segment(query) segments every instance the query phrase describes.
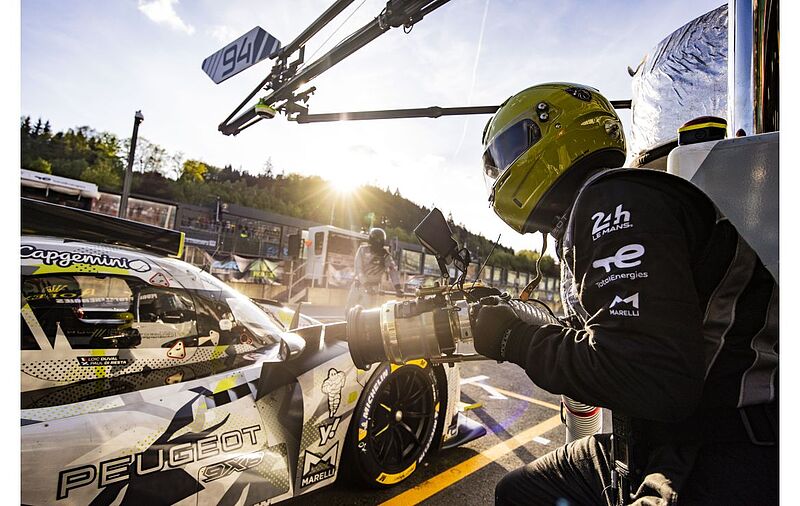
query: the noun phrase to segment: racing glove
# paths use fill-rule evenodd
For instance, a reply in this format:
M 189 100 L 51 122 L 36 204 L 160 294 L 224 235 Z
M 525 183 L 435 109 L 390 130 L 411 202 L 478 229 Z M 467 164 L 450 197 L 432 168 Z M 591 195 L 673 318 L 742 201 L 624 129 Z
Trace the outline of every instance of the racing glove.
M 399 284 L 395 284 L 394 287 L 396 292 L 396 296 L 399 297 L 400 297 L 404 296 L 404 292 L 401 285 Z
M 488 296 L 481 299 L 480 304 L 473 309 L 473 333 L 475 350 L 480 354 L 499 361 L 509 360 L 516 363 L 515 358 L 524 360 L 525 349 L 530 337 L 538 327 L 527 323 L 521 319 L 512 307 L 498 296 Z

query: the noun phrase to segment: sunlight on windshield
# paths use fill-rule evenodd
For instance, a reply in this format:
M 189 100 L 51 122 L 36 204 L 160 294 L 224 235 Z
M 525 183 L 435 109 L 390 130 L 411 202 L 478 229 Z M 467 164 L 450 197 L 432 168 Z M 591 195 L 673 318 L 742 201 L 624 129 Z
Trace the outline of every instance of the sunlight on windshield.
M 277 324 L 273 317 L 247 297 L 227 285 L 213 276 L 204 271 L 199 271 L 199 277 L 207 284 L 209 289 L 216 290 L 222 292 L 222 297 L 229 307 L 234 319 L 234 325 L 243 325 L 264 343 L 271 343 L 278 340 L 278 334 L 285 329 Z

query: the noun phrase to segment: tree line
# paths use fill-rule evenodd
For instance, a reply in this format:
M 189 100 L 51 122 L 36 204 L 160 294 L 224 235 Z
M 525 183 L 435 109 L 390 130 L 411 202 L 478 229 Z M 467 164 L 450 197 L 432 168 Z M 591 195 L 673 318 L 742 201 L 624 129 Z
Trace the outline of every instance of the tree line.
M 293 173 L 277 172 L 269 158 L 257 171 L 247 171 L 227 165 L 220 168 L 197 159 L 187 159 L 182 152 L 172 153 L 143 137 L 138 137 L 133 166 L 132 192 L 179 203 L 206 205 L 214 204 L 218 197 L 224 202 L 265 210 L 320 223 L 329 223 L 344 228 L 356 230 L 377 226 L 384 227 L 389 237 L 412 243 L 417 243 L 412 230 L 431 210 L 405 198 L 397 191 L 363 185 L 355 195 L 345 198 L 336 194 L 326 180 L 318 176 L 303 176 Z M 120 192 L 131 139 L 121 139 L 111 133 L 97 131 L 87 126 L 68 129 L 64 132 L 53 132 L 49 122 L 39 119 L 34 123 L 28 115 L 21 118 L 21 162 L 22 168 L 96 183 L 102 191 Z M 539 253 L 528 250 L 515 251 L 469 231 L 463 224 L 455 224 L 450 216 L 450 225 L 459 244 L 467 247 L 475 260 L 484 261 L 492 249 L 490 264 L 516 270 L 534 272 Z M 542 271 L 550 275 L 556 275 L 557 269 L 552 258 L 546 255 L 542 260 Z

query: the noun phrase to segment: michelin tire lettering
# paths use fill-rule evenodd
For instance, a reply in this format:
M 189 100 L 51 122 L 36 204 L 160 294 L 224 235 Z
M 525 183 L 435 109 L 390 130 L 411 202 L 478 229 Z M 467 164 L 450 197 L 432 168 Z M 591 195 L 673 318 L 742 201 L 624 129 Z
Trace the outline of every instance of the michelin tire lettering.
M 362 410 L 361 420 L 359 426 L 366 432 L 368 428 L 369 416 L 372 404 L 383 382 L 388 377 L 390 370 L 387 366 L 380 374 L 380 375 L 369 392 L 367 396 L 363 411 Z
M 117 268 L 143 273 L 151 270 L 150 264 L 140 259 L 130 259 L 122 257 L 114 257 L 104 254 L 97 254 L 41 249 L 31 245 L 21 245 L 20 250 L 20 255 L 22 259 L 28 259 L 41 260 L 44 265 L 54 265 L 58 267 L 65 268 L 75 264 L 85 264 L 104 267 Z

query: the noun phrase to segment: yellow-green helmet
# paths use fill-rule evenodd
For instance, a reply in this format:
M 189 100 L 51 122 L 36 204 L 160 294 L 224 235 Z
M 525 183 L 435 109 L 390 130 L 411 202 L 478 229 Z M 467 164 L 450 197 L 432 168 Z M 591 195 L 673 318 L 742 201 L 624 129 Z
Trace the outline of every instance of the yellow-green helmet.
M 621 122 L 610 103 L 595 88 L 569 83 L 548 83 L 531 87 L 507 99 L 487 124 L 483 133 L 484 161 L 484 174 L 494 211 L 505 222 L 520 233 L 537 231 L 550 232 L 558 218 L 569 206 L 582 181 L 595 169 L 622 166 L 626 153 L 625 141 Z

